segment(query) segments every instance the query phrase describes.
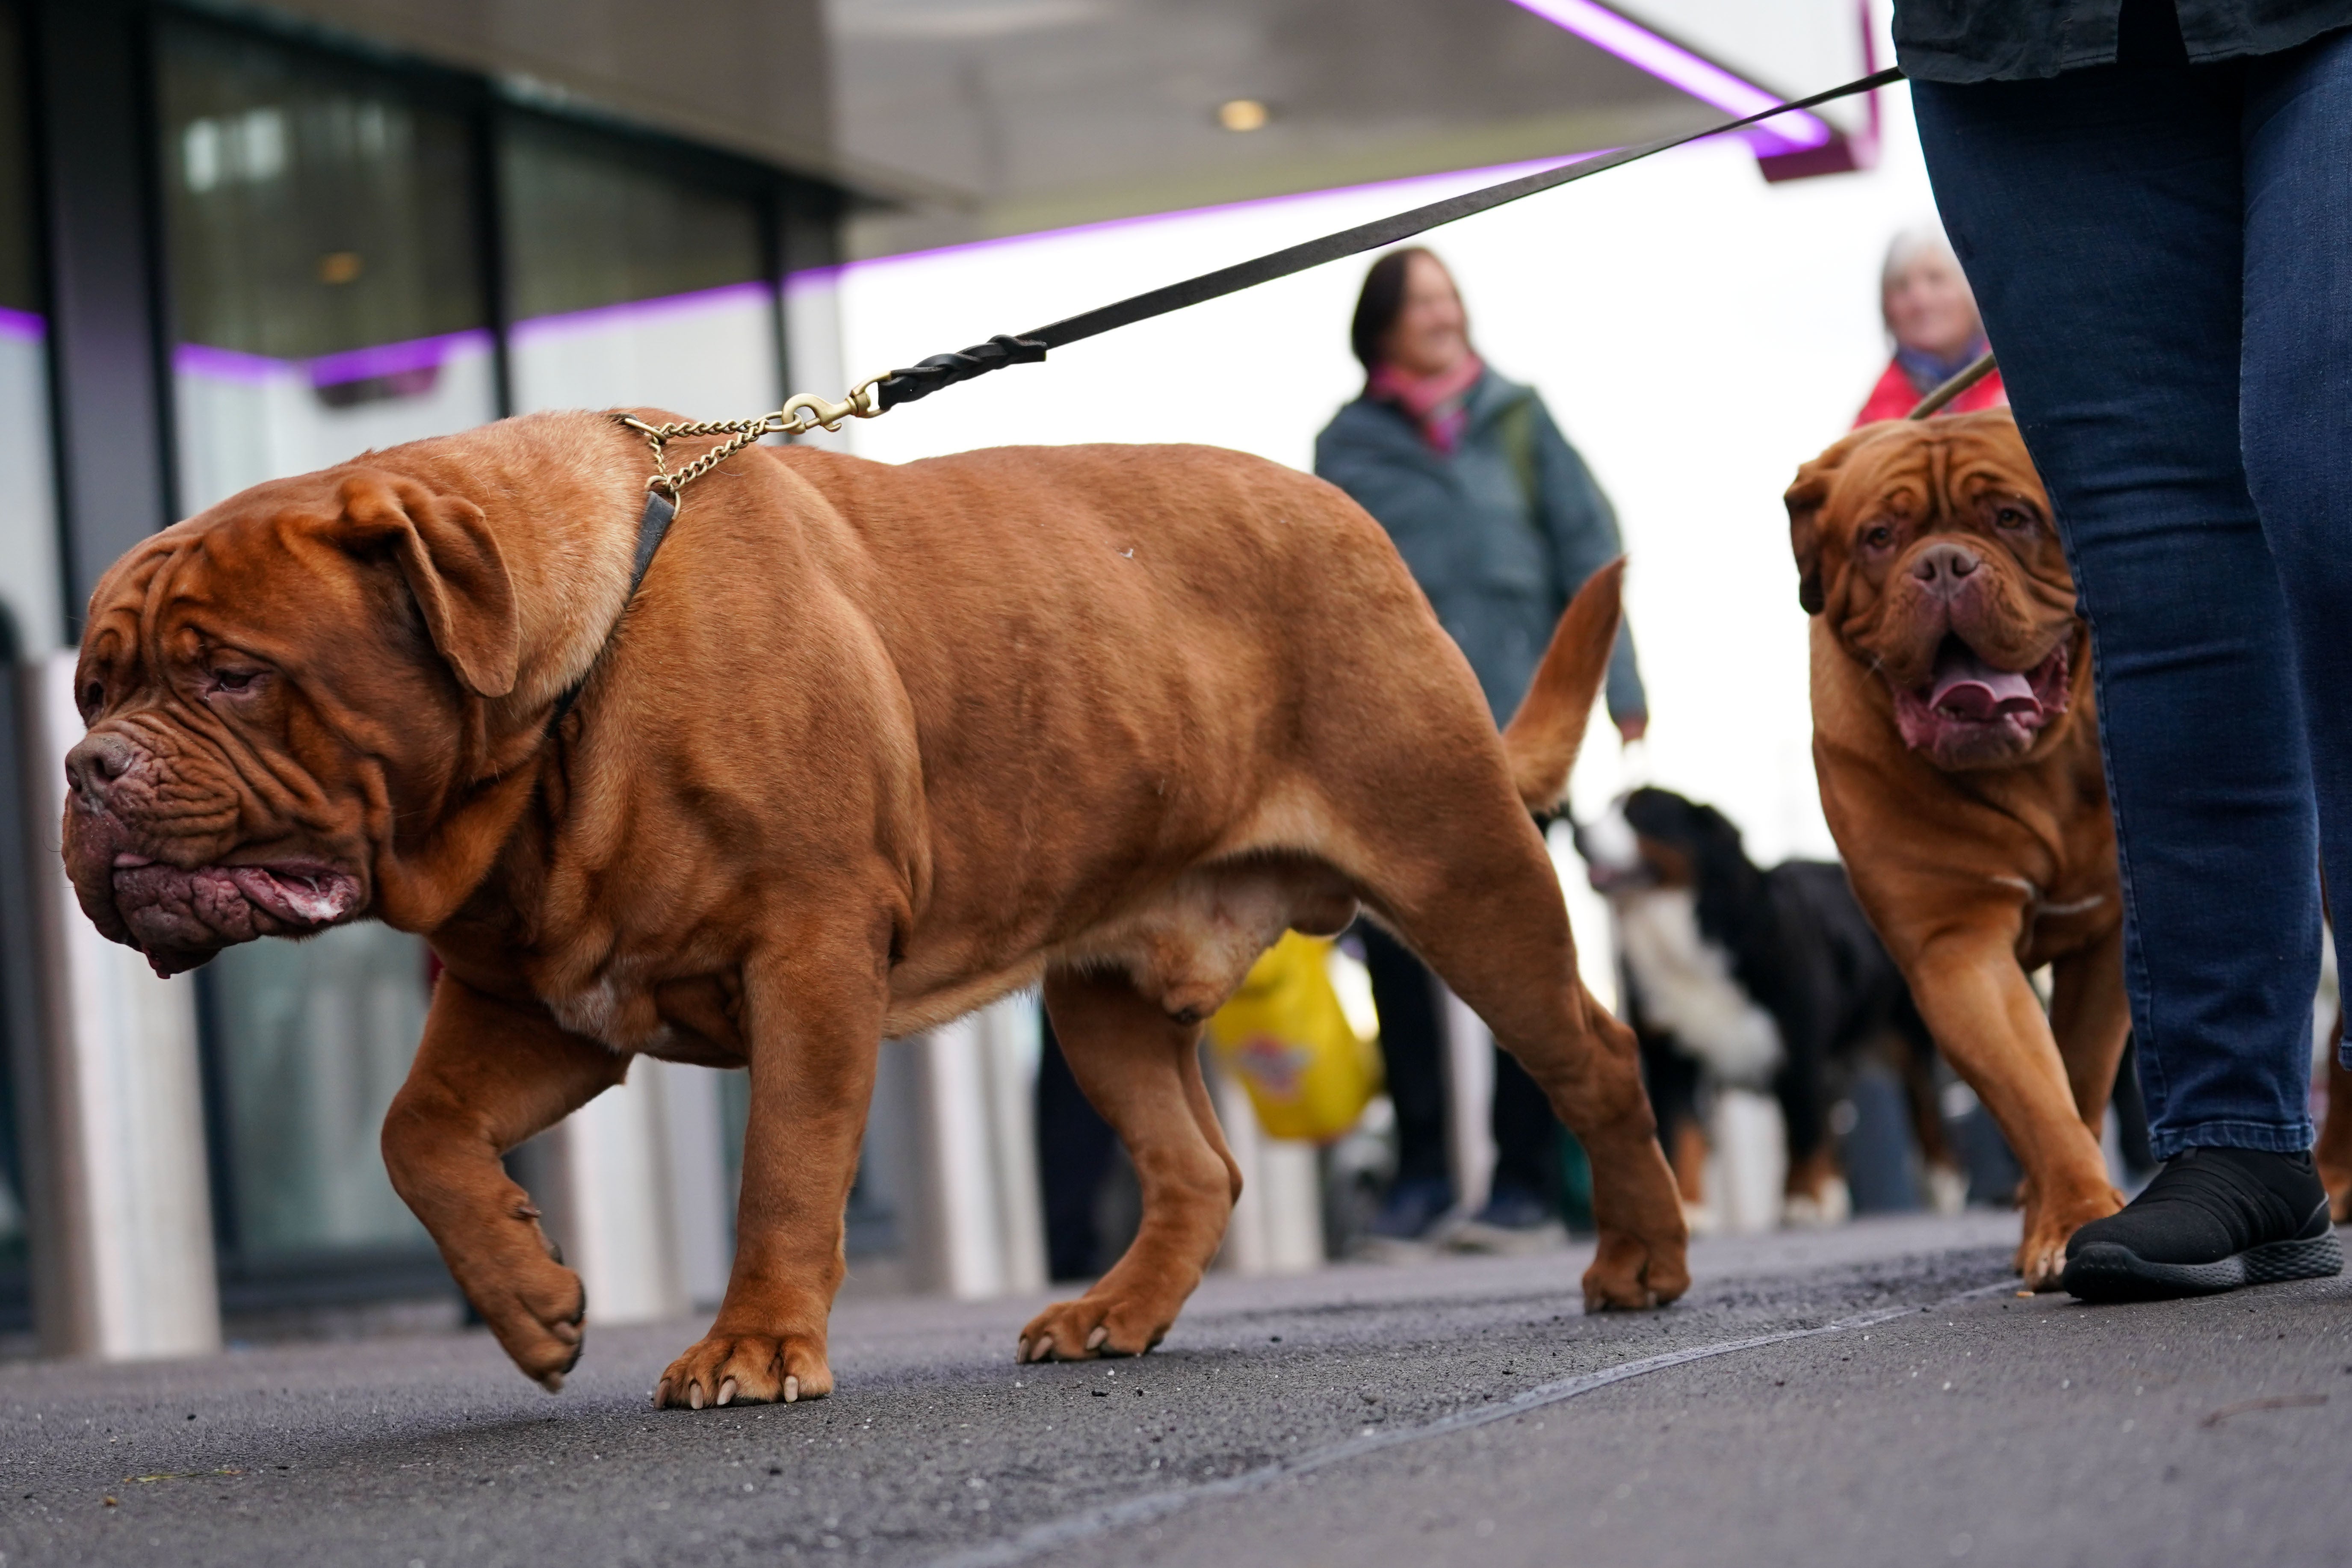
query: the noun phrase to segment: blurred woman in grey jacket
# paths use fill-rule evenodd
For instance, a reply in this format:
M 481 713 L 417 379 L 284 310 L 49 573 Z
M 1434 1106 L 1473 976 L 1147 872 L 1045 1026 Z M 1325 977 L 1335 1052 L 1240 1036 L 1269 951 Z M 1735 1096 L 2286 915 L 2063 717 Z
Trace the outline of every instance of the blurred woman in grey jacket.
M 1475 673 L 1499 725 L 1517 709 L 1566 604 L 1593 572 L 1622 552 L 1612 509 L 1535 393 L 1489 370 L 1470 345 L 1465 311 L 1450 275 L 1432 252 L 1415 247 L 1385 254 L 1368 273 L 1351 326 L 1351 346 L 1368 374 L 1365 388 L 1317 437 L 1315 472 L 1346 491 L 1382 524 Z M 1387 933 L 1363 927 L 1399 1130 L 1399 1174 L 1371 1229 L 1384 1243 L 1428 1238 L 1453 1209 L 1437 994 L 1430 973 Z M 1482 1250 L 1524 1250 L 1561 1238 L 1554 1195 L 1559 1186 L 1559 1128 L 1539 1089 L 1513 1059 L 1497 1050 L 1492 1117 L 1498 1159 L 1486 1207 L 1452 1233 L 1456 1245 Z M 1643 734 L 1648 715 L 1629 629 L 1621 629 L 1605 690 L 1608 711 L 1627 742 Z

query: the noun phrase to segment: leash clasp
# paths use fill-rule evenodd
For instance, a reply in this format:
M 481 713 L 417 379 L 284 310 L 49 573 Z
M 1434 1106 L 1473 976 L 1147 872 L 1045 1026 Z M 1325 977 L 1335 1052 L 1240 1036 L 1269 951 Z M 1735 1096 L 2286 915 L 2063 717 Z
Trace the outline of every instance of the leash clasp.
M 877 389 L 893 373 L 884 373 L 859 383 L 838 404 L 814 394 L 794 395 L 781 409 L 754 419 L 654 425 L 625 413 L 613 416 L 619 424 L 645 437 L 653 453 L 654 471 L 646 481 L 646 491 L 662 493 L 676 506 L 687 485 L 768 435 L 799 436 L 820 427 L 837 432 L 846 417 L 873 418 L 885 412 Z M 673 474 L 666 466 L 666 447 L 673 439 L 725 437 L 721 444 Z
M 835 403 L 814 394 L 800 394 L 788 400 L 774 416 L 776 433 L 800 435 L 819 427 L 838 432 L 843 420 L 852 417 L 873 418 L 884 412 L 879 400 L 878 385 L 890 377 L 888 373 L 869 377 L 852 388 L 844 401 Z

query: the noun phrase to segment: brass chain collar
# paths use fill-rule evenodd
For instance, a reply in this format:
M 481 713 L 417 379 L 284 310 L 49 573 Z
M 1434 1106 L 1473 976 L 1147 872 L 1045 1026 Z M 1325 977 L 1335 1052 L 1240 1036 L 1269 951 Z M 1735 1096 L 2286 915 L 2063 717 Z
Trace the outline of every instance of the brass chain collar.
M 775 411 L 754 419 L 677 422 L 655 426 L 632 416 L 615 415 L 617 422 L 645 437 L 653 452 L 654 471 L 645 485 L 647 491 L 663 493 L 675 506 L 686 487 L 744 448 L 771 435 L 798 436 L 820 428 L 837 432 L 846 417 L 873 418 L 884 412 L 877 389 L 888 374 L 872 376 L 856 386 L 837 404 L 813 394 L 795 395 Z M 670 441 L 724 436 L 728 439 L 672 474 L 666 466 L 666 447 Z

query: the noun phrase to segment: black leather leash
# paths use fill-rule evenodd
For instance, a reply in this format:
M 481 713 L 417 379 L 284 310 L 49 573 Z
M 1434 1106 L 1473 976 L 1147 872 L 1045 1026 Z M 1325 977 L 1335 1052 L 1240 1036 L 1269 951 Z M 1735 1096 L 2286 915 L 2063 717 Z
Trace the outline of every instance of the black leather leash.
M 1983 353 L 1954 375 L 1933 389 L 1905 416 L 1906 420 L 1925 420 L 1937 413 L 1997 369 L 1997 357 L 1989 347 Z
M 867 383 L 878 395 L 877 414 L 1012 364 L 1042 362 L 1050 350 L 1289 276 L 1329 261 L 1381 247 L 1450 223 L 1711 136 L 1744 128 L 1783 112 L 1804 110 L 1902 81 L 1900 68 L 1889 68 L 1840 86 L 1705 129 L 1611 152 L 1436 202 L 1119 300 L 1024 333 L 999 335 L 959 353 L 936 355 Z
M 777 412 L 751 419 L 682 422 L 656 426 L 620 413 L 613 417 L 647 440 L 656 458 L 639 525 L 626 611 L 673 521 L 686 486 L 764 436 L 803 434 L 819 426 L 836 430 L 846 417 L 870 417 L 1011 364 L 1042 363 L 1049 351 L 1304 271 L 1329 261 L 1381 247 L 1450 223 L 1695 142 L 1904 80 L 1903 71 L 1892 67 L 1834 88 L 1703 129 L 1611 152 L 1433 203 L 1125 299 L 1021 334 L 1002 334 L 958 353 L 937 355 L 860 383 L 841 404 L 813 395 L 795 395 Z M 668 441 L 711 437 L 728 438 L 674 474 L 664 457 Z M 570 711 L 594 669 L 558 697 L 549 721 L 551 733 Z

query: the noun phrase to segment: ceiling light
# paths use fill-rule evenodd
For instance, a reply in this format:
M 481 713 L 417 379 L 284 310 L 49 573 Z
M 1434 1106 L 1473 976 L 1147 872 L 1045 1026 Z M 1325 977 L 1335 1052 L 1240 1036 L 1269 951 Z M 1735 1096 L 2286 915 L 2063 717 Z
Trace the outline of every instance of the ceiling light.
M 1220 105 L 1216 112 L 1218 122 L 1227 131 L 1240 132 L 1255 131 L 1265 126 L 1269 119 L 1268 110 L 1263 102 L 1246 98 L 1229 100 Z

